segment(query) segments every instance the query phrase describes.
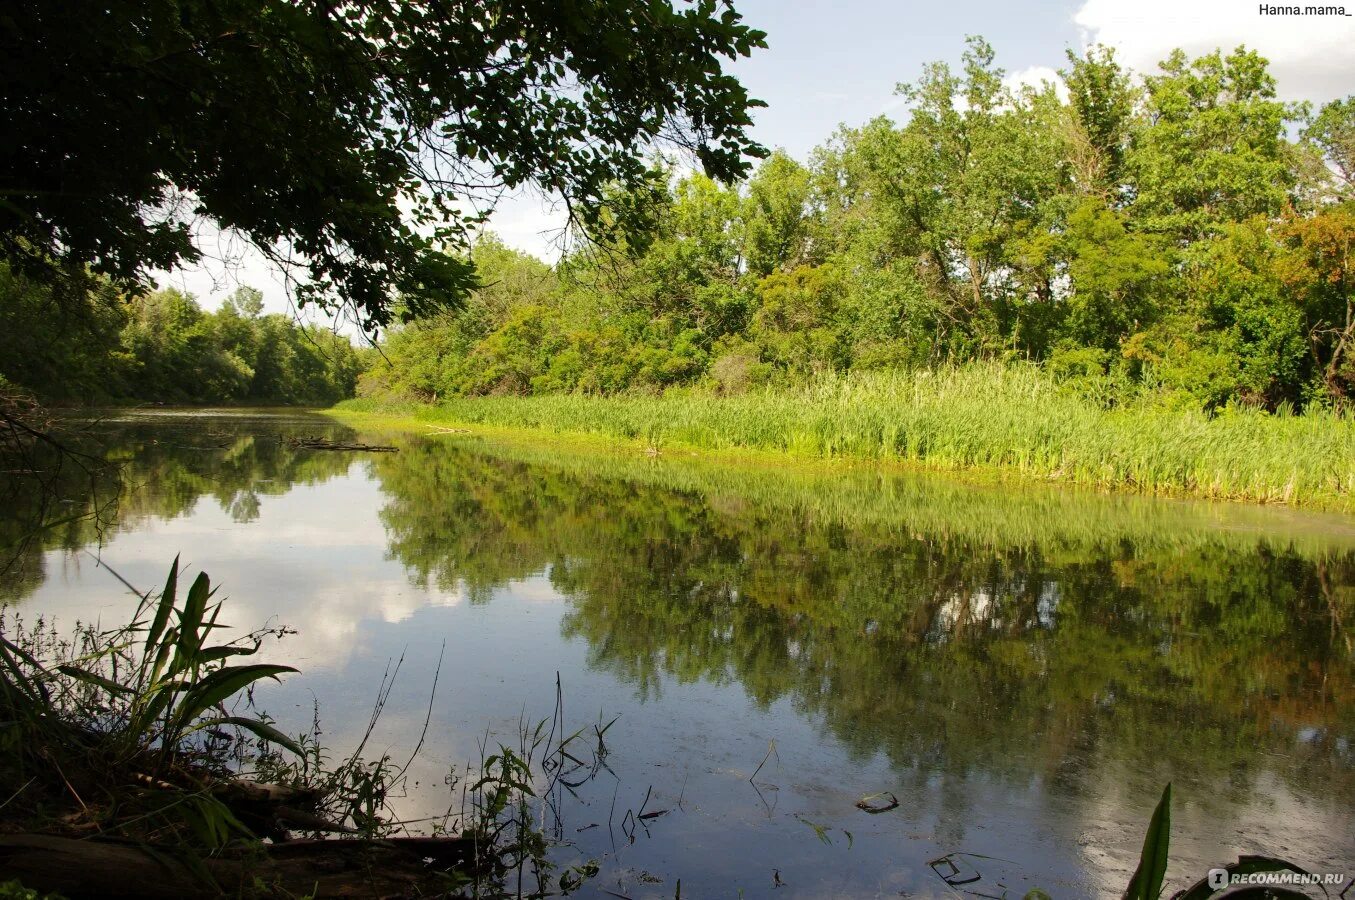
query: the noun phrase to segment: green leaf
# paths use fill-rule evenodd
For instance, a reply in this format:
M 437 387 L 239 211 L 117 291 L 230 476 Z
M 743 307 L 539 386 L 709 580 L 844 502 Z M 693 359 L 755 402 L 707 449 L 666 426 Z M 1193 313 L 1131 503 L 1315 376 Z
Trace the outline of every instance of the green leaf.
M 208 649 L 199 654 L 199 662 L 204 664 L 214 662 L 233 656 L 249 656 L 258 652 L 258 647 L 242 647 L 221 646 Z
M 170 614 L 174 606 L 177 592 L 177 581 L 180 558 L 176 555 L 158 604 L 155 616 L 148 631 L 145 646 L 145 652 L 149 654 L 160 638 L 168 622 Z
M 0 646 L 17 657 L 30 666 L 35 668 L 41 670 L 42 666 L 34 656 L 5 638 L 0 637 Z
M 244 836 L 252 836 L 252 832 L 243 824 L 225 804 L 215 797 L 191 795 L 182 809 L 182 817 L 197 833 L 199 837 L 206 846 L 213 849 L 221 848 L 230 840 L 233 831 Z
M 178 639 L 178 629 L 173 627 L 168 629 L 156 653 L 149 680 L 152 684 L 159 681 L 169 662 L 173 647 L 177 645 Z
M 222 725 L 231 725 L 246 729 L 264 740 L 282 747 L 299 756 L 303 755 L 303 750 L 297 742 L 280 731 L 273 726 L 261 720 L 234 716 L 224 716 L 205 721 L 196 726 L 194 730 Z
M 181 670 L 187 667 L 195 660 L 204 636 L 200 632 L 206 609 L 207 600 L 211 592 L 209 578 L 204 571 L 198 575 L 191 587 L 183 610 L 180 614 L 179 655 L 175 668 Z
M 138 707 L 133 726 L 138 733 L 151 727 L 150 723 L 157 721 L 164 710 L 169 707 L 175 695 L 184 689 L 186 683 L 180 679 L 169 679 L 155 682 L 136 699 Z
M 13 685 L 25 694 L 30 703 L 40 703 L 44 706 L 50 705 L 50 694 L 40 678 L 31 676 L 20 668 L 14 657 L 15 655 L 27 662 L 32 659 L 31 655 L 4 639 L 0 637 L 0 661 L 11 671 Z M 39 674 L 44 671 L 35 661 L 31 664 Z
M 31 654 L 0 636 L 0 659 L 11 672 L 14 686 L 24 692 L 31 702 L 39 702 L 44 707 L 49 707 L 51 702 L 50 693 L 42 677 L 48 673 L 44 666 Z M 19 665 L 15 658 L 16 657 L 34 671 L 26 673 Z
M 1170 831 L 1171 785 L 1169 781 L 1151 818 L 1138 865 L 1124 896 L 1126 900 L 1157 900 L 1162 888 L 1168 862 Z
M 120 684 L 105 677 L 72 665 L 64 664 L 57 667 L 58 671 L 79 681 L 97 686 L 111 693 L 126 696 L 134 693 L 133 689 L 125 685 Z
M 289 666 L 266 664 L 255 664 L 243 666 L 226 667 L 210 674 L 188 692 L 176 712 L 179 721 L 186 723 L 218 703 L 232 696 L 255 682 L 265 678 L 276 678 L 279 674 L 299 671 Z

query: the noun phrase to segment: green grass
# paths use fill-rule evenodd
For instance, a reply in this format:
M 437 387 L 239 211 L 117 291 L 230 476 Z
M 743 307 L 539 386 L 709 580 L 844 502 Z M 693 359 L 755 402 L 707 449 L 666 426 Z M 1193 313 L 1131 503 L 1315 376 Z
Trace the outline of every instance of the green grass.
M 721 451 L 765 451 L 801 457 L 900 461 L 943 470 L 985 469 L 1027 477 L 1145 492 L 1350 509 L 1355 506 L 1355 417 L 1323 411 L 1294 415 L 1231 408 L 1215 414 L 1144 403 L 1107 410 L 1061 386 L 1032 366 L 974 365 L 937 372 L 856 374 L 822 378 L 799 389 L 771 390 L 727 398 L 689 390 L 659 395 L 452 398 L 436 406 L 392 406 L 369 400 L 347 401 L 340 411 L 392 413 L 431 423 L 481 425 L 606 436 L 661 450 L 683 448 Z
M 1160 498 L 1029 481 L 1004 483 L 998 488 L 962 474 L 885 470 L 876 464 L 779 459 L 776 465 L 702 453 L 674 452 L 651 457 L 602 437 L 542 441 L 540 431 L 477 428 L 476 433 L 439 436 L 435 441 L 459 444 L 478 456 L 526 464 L 540 476 L 551 472 L 588 483 L 598 479 L 700 496 L 707 505 L 721 510 L 752 510 L 775 521 L 790 515 L 859 531 L 901 529 L 913 538 L 939 542 L 961 541 L 996 550 L 1035 549 L 1047 555 L 1113 553 L 1127 543 L 1142 551 L 1206 553 L 1212 548 L 1252 554 L 1261 543 L 1275 552 L 1293 552 L 1311 560 L 1355 551 L 1355 521 L 1348 515 L 1289 507 Z M 364 414 L 341 414 L 366 439 L 398 443 L 409 422 Z M 406 464 L 399 454 L 382 461 L 393 468 Z

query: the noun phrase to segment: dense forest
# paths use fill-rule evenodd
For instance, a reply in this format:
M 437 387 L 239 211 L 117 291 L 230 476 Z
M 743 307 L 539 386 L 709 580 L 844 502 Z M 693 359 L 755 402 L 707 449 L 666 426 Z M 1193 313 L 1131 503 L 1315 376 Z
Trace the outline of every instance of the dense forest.
M 431 400 L 449 395 L 650 392 L 691 384 L 730 394 L 847 370 L 928 368 L 976 359 L 1032 360 L 1108 403 L 1147 396 L 1206 409 L 1237 403 L 1268 408 L 1343 407 L 1355 396 L 1355 97 L 1316 109 L 1280 101 L 1266 59 L 1246 49 L 1189 59 L 1178 51 L 1146 78 L 1125 70 L 1105 47 L 1068 57 L 1063 90 L 1053 85 L 1011 87 L 986 41 L 972 38 L 959 71 L 936 62 L 898 90 L 912 110 L 902 126 L 884 118 L 841 130 L 803 162 L 774 152 L 746 182 L 725 184 L 670 164 L 658 167 L 647 189 L 616 191 L 608 207 L 615 221 L 644 224 L 578 244 L 554 268 L 484 235 L 471 251 L 483 285 L 463 307 L 390 329 L 381 360 L 361 378 L 360 394 Z
M 352 395 L 359 369 L 359 356 L 348 339 L 324 329 L 297 324 L 287 315 L 263 313 L 262 294 L 253 288 L 240 287 L 213 313 L 203 311 L 192 297 L 172 288 L 141 295 L 124 295 L 107 280 L 98 280 L 94 289 L 58 299 L 51 288 L 35 283 L 0 265 L 0 379 L 56 402 L 83 403 L 128 400 L 187 403 L 292 403 L 329 404 Z
M 1060 86 L 1010 84 L 987 42 L 972 38 L 959 71 L 936 62 L 898 90 L 911 110 L 902 126 L 884 118 L 841 130 L 803 162 L 774 151 L 745 181 L 721 182 L 660 157 L 646 182 L 615 188 L 556 266 L 510 248 L 488 231 L 448 264 L 474 263 L 479 285 L 463 303 L 438 310 L 396 290 L 393 308 L 411 321 L 385 329 L 381 354 L 358 352 L 347 338 L 262 312 L 258 292 L 243 287 L 212 314 L 175 289 L 139 294 L 102 277 L 74 303 L 9 268 L 0 270 L 0 377 L 52 400 L 329 403 L 351 396 L 429 400 L 465 395 L 653 393 L 684 385 L 734 395 L 756 387 L 798 384 L 829 372 L 921 369 L 976 360 L 1029 360 L 1107 406 L 1147 398 L 1208 410 L 1235 403 L 1268 409 L 1345 408 L 1355 394 L 1355 97 L 1312 108 L 1280 101 L 1265 59 L 1246 49 L 1189 59 L 1178 51 L 1145 78 L 1124 69 L 1106 47 L 1070 56 Z

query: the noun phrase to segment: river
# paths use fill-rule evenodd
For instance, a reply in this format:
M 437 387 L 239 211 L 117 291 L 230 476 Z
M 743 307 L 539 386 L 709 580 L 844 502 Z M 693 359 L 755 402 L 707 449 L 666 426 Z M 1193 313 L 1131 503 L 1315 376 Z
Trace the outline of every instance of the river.
M 582 895 L 641 897 L 682 897 L 1019 897 L 1036 886 L 1055 896 L 1119 896 L 1133 871 L 1150 814 L 1166 782 L 1174 783 L 1171 887 L 1183 886 L 1244 852 L 1285 856 L 1313 871 L 1351 871 L 1355 854 L 1355 519 L 1289 510 L 1072 492 L 1041 486 L 977 485 L 942 476 L 832 464 L 749 465 L 467 434 L 354 430 L 303 411 L 114 411 L 92 427 L 108 454 L 122 463 L 122 485 L 100 521 L 79 518 L 32 539 L 0 579 L 0 595 L 21 617 L 120 624 L 136 601 L 100 562 L 145 589 L 162 583 L 172 558 L 209 573 L 236 628 L 283 625 L 295 631 L 265 651 L 302 672 L 259 689 L 256 700 L 286 731 L 305 731 L 318 715 L 323 743 L 339 753 L 360 741 L 385 676 L 399 667 L 367 751 L 402 759 L 429 725 L 396 812 L 417 830 L 457 802 L 446 776 L 557 709 L 569 729 L 607 724 L 605 764 L 591 780 L 559 795 L 547 826 L 562 866 L 595 859 L 600 870 Z M 295 449 L 283 439 L 304 435 L 395 444 L 393 454 Z M 855 804 L 886 791 L 899 806 L 873 815 Z M 0 511 L 0 536 L 24 531 L 19 510 Z M 61 500 L 77 509 L 88 502 L 75 478 Z

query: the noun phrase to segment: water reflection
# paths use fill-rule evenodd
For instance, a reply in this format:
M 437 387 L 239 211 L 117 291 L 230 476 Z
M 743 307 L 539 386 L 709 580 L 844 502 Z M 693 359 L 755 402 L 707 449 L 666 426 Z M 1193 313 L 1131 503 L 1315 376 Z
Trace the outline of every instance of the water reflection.
M 580 852 L 609 860 L 609 877 L 630 896 L 672 895 L 640 877 L 682 878 L 689 895 L 763 894 L 775 869 L 792 897 L 940 891 L 925 860 L 958 848 L 1013 859 L 1012 871 L 1075 894 L 1122 888 L 1156 792 L 1171 779 L 1179 792 L 1174 874 L 1183 878 L 1240 851 L 1287 853 L 1316 868 L 1338 868 L 1355 858 L 1355 670 L 1347 625 L 1355 615 L 1355 535 L 1348 519 L 1251 508 L 961 486 L 941 479 L 824 469 L 754 470 L 459 439 L 402 439 L 401 453 L 373 457 L 288 449 L 279 433 L 336 427 L 309 420 L 143 420 L 110 425 L 127 482 L 110 548 L 147 578 L 184 546 L 231 591 L 236 621 L 281 617 L 301 632 L 287 651 L 327 679 L 307 683 L 317 697 L 356 704 L 375 664 L 401 651 L 400 640 L 448 639 L 463 695 L 449 702 L 446 747 L 459 749 L 484 716 L 510 714 L 558 668 L 586 707 L 623 715 L 616 754 L 623 785 L 650 785 L 688 815 L 664 821 L 665 839 L 615 849 L 592 831 L 574 836 Z M 899 814 L 867 818 L 851 806 L 860 795 L 884 787 L 905 801 Z M 770 739 L 779 742 L 770 800 L 745 788 Z M 74 550 L 97 537 L 76 524 L 49 535 L 44 549 Z M 58 603 L 87 588 L 69 573 L 26 603 Z M 805 821 L 854 833 L 851 850 L 821 843 Z M 584 819 L 607 807 L 608 797 L 582 797 Z
M 1168 519 L 1200 514 L 1200 508 L 1168 506 L 1162 523 L 1101 519 L 1070 497 L 1035 539 L 1030 520 L 1013 519 L 1014 540 L 1002 541 L 1004 512 L 1020 517 L 1026 508 L 977 510 L 988 496 L 906 478 L 880 486 L 866 505 L 823 515 L 831 500 L 813 492 L 868 493 L 849 478 L 806 479 L 805 496 L 749 499 L 718 483 L 666 489 L 443 446 L 420 446 L 377 470 L 391 499 L 383 512 L 395 554 L 425 583 L 470 585 L 473 596 L 506 578 L 541 570 L 571 603 L 561 631 L 588 644 L 590 666 L 613 673 L 642 700 L 659 700 L 668 681 L 738 685 L 764 709 L 784 698 L 860 761 L 882 752 L 914 793 L 935 779 L 998 778 L 1021 786 L 1036 778 L 1060 797 L 1103 799 L 1118 782 L 1134 797 L 1174 778 L 1204 817 L 1223 816 L 1282 786 L 1320 806 L 1355 797 L 1350 636 L 1340 627 L 1352 608 L 1355 556 L 1310 534 L 1199 532 Z M 945 813 L 947 840 L 960 844 L 990 798 L 952 791 Z M 1324 838 L 1335 860 L 1351 855 L 1349 818 Z M 663 469 L 650 467 L 649 481 L 664 480 Z
M 281 439 L 290 428 L 334 436 L 348 431 L 325 419 L 286 411 L 206 414 L 144 411 L 115 411 L 94 418 L 72 417 L 59 437 L 74 454 L 102 457 L 113 465 L 103 468 L 82 463 L 81 456 L 60 456 L 49 447 L 39 444 L 39 464 L 51 477 L 34 477 L 8 472 L 2 483 L 6 512 L 0 516 L 0 592 L 10 600 L 26 595 L 44 582 L 44 551 L 60 549 L 72 552 L 100 545 L 120 533 L 143 529 L 151 523 L 193 514 L 202 500 L 211 501 L 234 522 L 244 524 L 257 519 L 264 497 L 281 497 L 301 485 L 313 485 L 346 473 L 354 463 L 352 455 L 297 452 Z

